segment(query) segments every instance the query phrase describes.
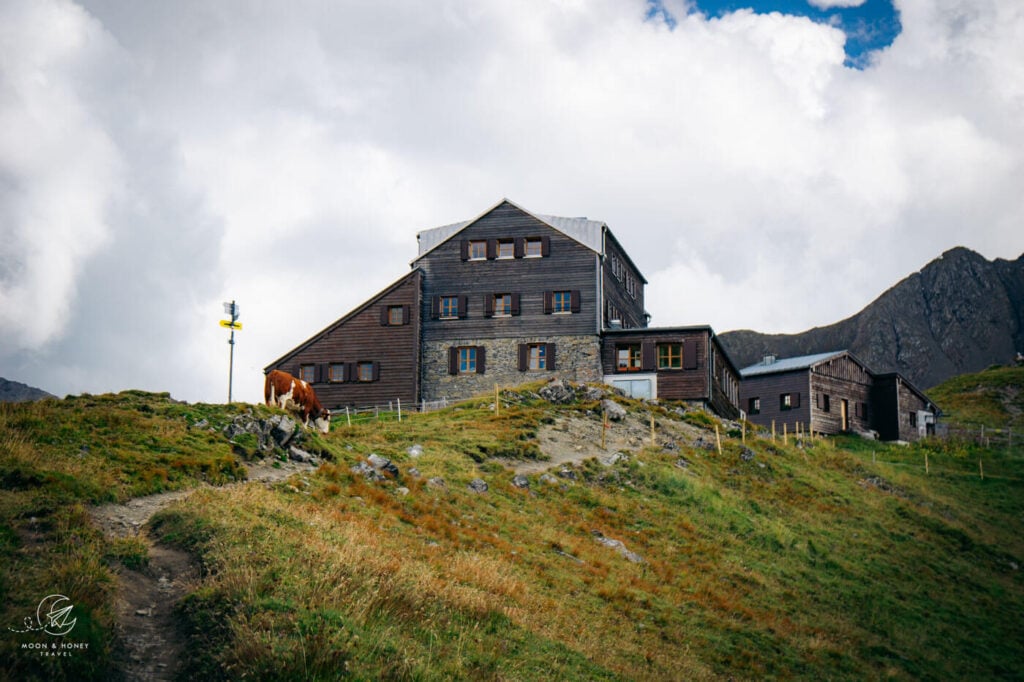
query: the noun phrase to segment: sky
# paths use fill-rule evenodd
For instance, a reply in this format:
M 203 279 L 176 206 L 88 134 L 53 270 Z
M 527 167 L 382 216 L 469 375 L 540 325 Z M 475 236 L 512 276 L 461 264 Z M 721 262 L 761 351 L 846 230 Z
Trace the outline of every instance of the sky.
M 227 399 L 229 351 L 222 302 L 237 299 L 244 328 L 236 334 L 234 398 L 260 401 L 263 367 L 408 272 L 420 230 L 471 218 L 506 198 L 535 213 L 605 220 L 649 281 L 646 302 L 655 326 L 709 324 L 717 331 L 796 332 L 844 319 L 948 249 L 961 244 L 991 258 L 1016 259 L 1024 250 L 1024 5 L 1018 0 L 765 0 L 752 8 L 731 0 L 442 0 L 425 4 L 400 0 L 124 2 L 120 0 L 0 0 L 0 376 L 62 395 L 139 389 L 170 392 L 177 400 L 219 402 Z

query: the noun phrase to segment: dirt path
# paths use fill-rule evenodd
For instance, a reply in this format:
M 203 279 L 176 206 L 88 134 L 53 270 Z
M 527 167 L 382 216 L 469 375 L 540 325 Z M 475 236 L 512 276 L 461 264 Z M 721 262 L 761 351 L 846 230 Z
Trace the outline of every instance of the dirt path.
M 569 417 L 559 419 L 553 424 L 543 426 L 538 432 L 540 451 L 550 459 L 539 461 L 503 460 L 504 464 L 518 474 L 531 474 L 544 472 L 552 468 L 594 457 L 602 458 L 624 450 L 637 450 L 651 444 L 650 422 L 638 416 L 631 414 L 619 422 L 611 422 L 605 434 L 605 448 L 601 447 L 602 420 L 598 417 Z M 690 443 L 707 432 L 688 424 L 663 419 L 656 422 L 655 441 L 663 445 L 669 442 Z
M 176 501 L 188 497 L 195 489 L 158 494 L 134 499 L 122 504 L 105 505 L 91 510 L 94 520 L 108 536 L 117 537 L 141 536 L 149 545 L 148 564 L 138 570 L 122 567 L 118 576 L 118 591 L 115 606 L 117 619 L 116 632 L 119 645 L 114 661 L 126 680 L 162 681 L 175 679 L 185 653 L 185 640 L 174 614 L 174 605 L 197 584 L 201 576 L 198 565 L 187 552 L 159 543 L 152 543 L 145 525 L 155 513 Z M 314 465 L 288 462 L 276 467 L 266 464 L 247 465 L 249 482 L 256 481 L 268 483 L 283 480 L 293 474 L 315 471 Z

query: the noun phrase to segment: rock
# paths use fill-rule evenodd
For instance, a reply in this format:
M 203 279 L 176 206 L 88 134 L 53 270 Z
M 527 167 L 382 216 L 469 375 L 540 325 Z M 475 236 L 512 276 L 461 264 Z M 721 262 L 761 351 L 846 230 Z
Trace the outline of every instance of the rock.
M 675 466 L 682 469 L 686 469 L 690 467 L 690 463 L 685 457 L 680 457 L 674 462 Z
M 268 421 L 271 424 L 270 435 L 277 444 L 281 447 L 286 447 L 293 438 L 295 434 L 296 424 L 291 418 L 281 415 L 276 415 Z
M 388 459 L 380 456 L 372 452 L 367 458 L 368 464 L 378 471 L 385 473 L 394 478 L 399 477 L 400 473 L 398 468 Z
M 410 488 L 404 487 L 398 487 L 395 491 L 397 495 L 402 497 L 410 495 Z
M 547 473 L 545 473 L 540 476 L 539 480 L 544 483 L 549 484 L 557 484 L 558 480 L 553 476 Z
M 486 493 L 488 490 L 488 485 L 483 479 L 477 478 L 470 482 L 467 486 L 471 491 L 478 493 Z
M 584 388 L 582 395 L 582 399 L 589 402 L 598 401 L 604 399 L 606 393 L 604 389 L 596 386 L 588 386 Z
M 518 474 L 513 477 L 511 482 L 514 487 L 521 489 L 529 489 L 529 481 L 528 477 L 522 474 Z
M 628 550 L 621 541 L 606 537 L 598 530 L 592 530 L 592 534 L 598 543 L 610 548 L 614 549 L 622 556 L 628 560 L 635 563 L 643 563 L 644 559 L 639 555 Z
M 418 478 L 421 476 L 421 472 L 415 467 L 411 467 L 408 471 L 408 475 L 414 478 Z
M 743 447 L 740 454 L 740 459 L 745 462 L 753 461 L 755 454 L 750 448 Z
M 629 460 L 629 456 L 621 452 L 617 452 L 599 459 L 601 463 L 606 466 L 612 466 L 617 463 L 627 461 Z
M 552 403 L 561 404 L 571 403 L 575 400 L 576 396 L 575 392 L 572 387 L 561 380 L 556 378 L 552 380 L 538 392 L 540 397 Z
M 578 478 L 576 472 L 566 467 L 562 467 L 557 473 L 559 477 L 572 480 L 576 480 Z
M 301 463 L 310 464 L 316 463 L 318 460 L 315 456 L 295 446 L 291 446 L 288 451 L 289 460 L 290 459 Z
M 409 457 L 416 458 L 420 457 L 423 452 L 423 448 L 420 444 L 415 444 L 407 449 L 407 453 Z
M 679 450 L 679 446 L 674 440 L 669 440 L 664 443 L 662 447 L 665 451 L 672 452 L 676 452 Z
M 604 399 L 601 404 L 605 414 L 610 421 L 621 421 L 626 417 L 627 413 L 626 409 L 614 401 L 609 399 Z
M 710 441 L 711 440 L 706 440 L 702 437 L 698 437 L 693 443 L 693 447 L 708 450 L 716 450 L 716 444 Z
M 383 475 L 377 470 L 364 462 L 360 462 L 350 468 L 350 470 L 354 473 L 363 475 L 368 481 L 377 481 L 377 482 L 385 480 Z
M 209 422 L 205 418 L 191 424 L 189 428 L 200 429 L 204 429 L 209 426 Z
M 447 485 L 443 478 L 439 477 L 434 477 L 427 480 L 427 486 L 433 488 L 447 490 Z

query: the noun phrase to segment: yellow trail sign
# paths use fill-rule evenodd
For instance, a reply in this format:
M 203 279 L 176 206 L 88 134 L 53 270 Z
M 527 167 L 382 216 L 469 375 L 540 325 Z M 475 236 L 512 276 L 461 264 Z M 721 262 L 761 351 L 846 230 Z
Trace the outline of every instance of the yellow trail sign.
M 237 321 L 233 322 L 229 320 L 222 320 L 218 323 L 223 327 L 238 330 L 242 330 L 242 323 Z

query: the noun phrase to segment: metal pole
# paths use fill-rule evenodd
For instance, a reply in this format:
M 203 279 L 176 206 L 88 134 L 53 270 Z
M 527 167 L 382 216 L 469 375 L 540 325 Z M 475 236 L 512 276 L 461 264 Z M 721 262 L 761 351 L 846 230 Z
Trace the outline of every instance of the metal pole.
M 234 340 L 234 330 L 232 329 L 229 341 L 230 347 L 229 374 L 229 383 L 228 404 L 232 403 L 233 370 L 233 354 L 235 341 Z

